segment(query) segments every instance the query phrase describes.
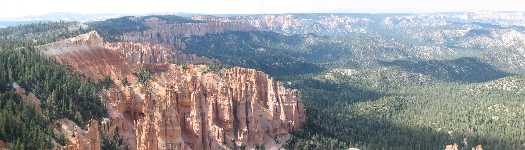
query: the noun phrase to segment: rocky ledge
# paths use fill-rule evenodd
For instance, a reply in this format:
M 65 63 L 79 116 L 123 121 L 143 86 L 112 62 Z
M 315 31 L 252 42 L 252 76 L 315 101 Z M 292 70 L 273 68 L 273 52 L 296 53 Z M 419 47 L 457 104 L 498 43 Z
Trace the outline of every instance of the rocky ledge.
M 94 79 L 109 77 L 114 81 L 113 87 L 102 93 L 106 100 L 110 120 L 105 120 L 102 128 L 91 128 L 87 131 L 79 130 L 64 130 L 75 125 L 62 126 L 63 131 L 70 131 L 72 135 L 82 135 L 89 131 L 88 136 L 79 136 L 69 142 L 68 148 L 79 149 L 100 145 L 93 130 L 111 133 L 116 132 L 123 140 L 127 148 L 144 150 L 167 149 L 234 149 L 238 147 L 252 148 L 262 145 L 270 149 L 277 149 L 286 140 L 289 133 L 302 127 L 305 120 L 304 108 L 299 98 L 299 93 L 295 90 L 285 88 L 281 82 L 273 80 L 265 73 L 253 69 L 235 68 L 214 70 L 206 65 L 183 65 L 168 64 L 153 57 L 147 61 L 136 61 L 119 49 L 126 48 L 135 50 L 140 53 L 146 54 L 159 53 L 148 51 L 164 49 L 146 44 L 141 45 L 120 43 L 108 43 L 100 44 L 100 37 L 95 31 L 90 33 L 41 47 L 44 52 L 61 49 L 52 53 L 45 53 L 74 70 Z M 144 82 L 139 82 L 134 72 L 142 69 L 151 70 L 152 78 Z M 82 141 L 87 141 L 90 146 L 81 146 Z M 90 127 L 97 126 L 92 121 Z M 83 137 L 89 137 L 89 139 L 80 139 Z

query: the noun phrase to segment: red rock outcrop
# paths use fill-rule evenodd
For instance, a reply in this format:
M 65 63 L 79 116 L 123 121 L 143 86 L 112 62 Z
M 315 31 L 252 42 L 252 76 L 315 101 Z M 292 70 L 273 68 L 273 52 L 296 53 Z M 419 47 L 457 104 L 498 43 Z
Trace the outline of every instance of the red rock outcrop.
M 1 140 L 0 141 L 0 150 L 8 150 L 9 146 L 8 143 Z
M 459 149 L 459 145 L 457 144 L 450 144 L 445 146 L 445 150 L 457 150 Z M 470 148 L 473 150 L 483 150 L 483 149 L 482 145 L 477 145 L 477 146 Z
M 41 52 L 42 52 L 47 55 L 56 55 L 60 54 L 74 51 L 91 50 L 92 48 L 101 47 L 103 46 L 103 40 L 99 34 L 95 31 L 93 31 L 88 33 L 80 35 L 79 36 L 44 45 L 39 48 Z
M 303 106 L 300 102 L 297 91 L 285 88 L 280 82 L 272 80 L 267 74 L 252 69 L 236 68 L 212 71 L 205 65 L 188 65 L 184 66 L 161 63 L 160 58 L 164 56 L 162 51 L 163 47 L 145 44 L 141 45 L 126 43 L 108 43 L 105 48 L 96 42 L 74 42 L 81 44 L 77 45 L 61 44 L 67 42 L 55 43 L 48 47 L 41 47 L 45 53 L 56 58 L 61 63 L 69 65 L 72 69 L 97 80 L 109 75 L 114 81 L 115 85 L 104 93 L 107 103 L 107 107 L 110 119 L 109 124 L 104 123 L 103 129 L 116 129 L 129 149 L 149 150 L 153 149 L 230 149 L 241 146 L 252 147 L 256 145 L 268 145 L 268 148 L 278 148 L 275 140 L 285 136 L 290 132 L 301 127 L 305 119 Z M 139 67 L 153 70 L 153 77 L 144 84 L 138 82 L 132 72 Z M 69 147 L 84 149 L 88 148 L 77 145 L 85 145 L 86 137 L 92 146 L 93 136 L 81 136 L 77 138 L 71 138 Z M 137 54 L 125 54 L 130 52 L 122 49 L 136 51 L 150 57 L 146 59 L 135 59 Z M 96 33 L 88 33 L 89 36 L 83 35 L 84 39 L 98 39 Z M 99 129 L 91 129 L 91 124 L 88 132 Z M 128 80 L 128 84 L 124 84 L 124 79 Z M 127 63 L 130 58 L 132 63 Z M 69 130 L 60 130 L 64 132 Z
M 72 70 L 80 72 L 88 77 L 95 79 L 101 79 L 107 76 L 112 77 L 116 77 L 119 79 L 131 73 L 133 66 L 129 65 L 124 57 L 120 53 L 108 50 L 104 48 L 103 40 L 95 31 L 72 38 L 60 41 L 41 46 L 39 48 L 44 54 L 52 57 L 59 63 L 69 66 Z
M 451 145 L 446 145 L 445 148 L 445 150 L 458 150 L 459 145 L 455 144 L 449 144 Z
M 86 131 L 82 129 L 70 120 L 66 119 L 62 119 L 55 122 L 56 126 L 54 129 L 55 134 L 63 134 L 65 138 L 66 137 L 68 145 L 62 148 L 68 150 L 101 150 L 101 140 L 99 126 L 99 122 L 94 120 L 90 121 Z
M 250 147 L 260 144 L 269 144 L 274 143 L 274 137 L 285 136 L 290 132 L 301 127 L 305 119 L 303 106 L 300 102 L 296 91 L 284 88 L 281 83 L 270 79 L 266 74 L 251 69 L 235 68 L 226 70 L 222 73 L 202 73 L 206 66 L 189 66 L 185 69 L 179 66 L 171 65 L 168 71 L 160 74 L 149 83 L 149 87 L 114 90 L 108 94 L 111 100 L 119 100 L 111 102 L 112 118 L 121 122 L 128 122 L 133 120 L 134 124 L 122 124 L 122 129 L 136 129 L 126 131 L 128 135 L 136 135 L 136 139 L 127 139 L 131 143 L 135 142 L 137 149 L 166 149 L 166 147 L 173 147 L 185 149 L 227 149 L 231 147 L 244 145 Z
M 24 88 L 20 87 L 17 83 L 12 83 L 12 87 L 15 89 L 15 93 L 21 97 L 24 104 L 34 109 L 35 109 L 36 112 L 41 113 L 40 102 L 40 101 L 33 93 L 29 92 L 27 92 Z

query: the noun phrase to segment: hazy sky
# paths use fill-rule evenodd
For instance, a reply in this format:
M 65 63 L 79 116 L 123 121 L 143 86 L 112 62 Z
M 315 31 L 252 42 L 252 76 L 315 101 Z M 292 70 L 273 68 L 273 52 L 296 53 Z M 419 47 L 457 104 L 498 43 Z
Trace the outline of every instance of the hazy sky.
M 497 11 L 525 11 L 525 0 L 0 0 L 0 18 L 5 18 L 44 14 L 54 12 L 93 13 L 114 13 L 139 14 L 150 13 L 173 12 L 204 13 L 214 14 L 239 13 L 273 13 L 296 12 L 416 12 L 455 11 L 476 11 L 480 10 Z

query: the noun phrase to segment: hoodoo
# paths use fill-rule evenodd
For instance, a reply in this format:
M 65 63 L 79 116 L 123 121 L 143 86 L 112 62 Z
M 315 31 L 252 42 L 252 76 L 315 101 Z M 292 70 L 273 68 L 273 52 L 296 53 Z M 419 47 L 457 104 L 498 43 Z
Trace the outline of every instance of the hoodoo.
M 150 150 L 159 149 L 228 149 L 238 147 L 253 147 L 264 144 L 267 148 L 278 148 L 278 143 L 282 143 L 290 132 L 300 128 L 305 120 L 304 109 L 296 90 L 285 88 L 281 82 L 271 79 L 267 74 L 253 69 L 236 68 L 213 70 L 205 65 L 178 65 L 166 63 L 172 61 L 188 62 L 195 61 L 212 64 L 213 60 L 179 53 L 180 57 L 167 56 L 166 47 L 150 44 L 116 43 L 104 43 L 95 31 L 86 34 L 40 47 L 43 53 L 58 60 L 58 62 L 69 66 L 74 70 L 94 79 L 110 77 L 115 84 L 101 96 L 105 97 L 110 121 L 104 123 L 103 128 L 90 128 L 89 133 L 99 129 L 103 132 L 116 133 L 123 139 L 125 145 L 130 149 Z M 69 144 L 68 148 L 84 149 L 77 145 L 83 141 L 95 142 L 78 138 L 87 137 L 94 139 L 101 139 L 88 136 L 80 136 Z M 138 70 L 148 70 L 151 76 L 140 83 L 136 74 Z M 187 58 L 192 60 L 175 60 L 181 58 Z M 76 132 L 88 132 L 86 131 L 72 131 Z

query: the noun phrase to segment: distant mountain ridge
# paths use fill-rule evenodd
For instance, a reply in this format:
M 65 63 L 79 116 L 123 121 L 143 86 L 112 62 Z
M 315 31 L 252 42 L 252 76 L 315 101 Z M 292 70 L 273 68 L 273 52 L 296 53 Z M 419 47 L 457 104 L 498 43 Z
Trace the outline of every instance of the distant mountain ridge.
M 340 13 L 227 15 L 166 15 L 126 16 L 91 22 L 47 22 L 0 29 L 0 61 L 9 62 L 0 73 L 0 94 L 12 92 L 7 83 L 17 82 L 22 87 L 38 95 L 43 104 L 54 104 L 53 91 L 73 91 L 67 88 L 62 90 L 61 83 L 49 69 L 35 73 L 31 67 L 18 67 L 20 63 L 37 58 L 27 56 L 17 47 L 36 46 L 36 52 L 53 58 L 50 62 L 72 71 L 101 83 L 102 92 L 89 91 L 71 92 L 73 96 L 88 92 L 104 101 L 86 109 L 75 102 L 66 117 L 88 132 L 98 130 L 96 125 L 85 126 L 92 117 L 101 123 L 100 130 L 110 135 L 77 136 L 55 137 L 61 135 L 49 132 L 44 140 L 63 140 L 55 146 L 87 147 L 85 139 L 96 139 L 92 147 L 135 149 L 275 149 L 279 148 L 290 149 L 442 149 L 454 147 L 458 149 L 525 149 L 525 123 L 524 117 L 525 81 L 525 13 L 516 12 L 480 13 L 463 12 L 459 13 L 384 14 L 358 14 Z M 59 109 L 41 106 L 43 111 L 63 112 L 67 103 L 60 102 Z M 22 145 L 15 139 L 8 139 L 0 135 L 0 143 L 5 140 L 8 145 Z M 69 102 L 66 96 L 57 97 L 59 101 Z M 39 61 L 29 64 L 38 68 Z M 92 112 L 100 107 L 102 113 Z M 7 42 L 21 42 L 16 46 Z M 2 128 L 2 117 L 0 117 L 0 134 Z M 73 128 L 65 124 L 64 129 Z M 23 144 L 33 142 L 27 139 Z

